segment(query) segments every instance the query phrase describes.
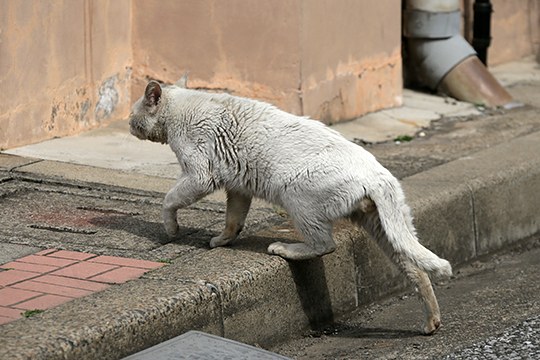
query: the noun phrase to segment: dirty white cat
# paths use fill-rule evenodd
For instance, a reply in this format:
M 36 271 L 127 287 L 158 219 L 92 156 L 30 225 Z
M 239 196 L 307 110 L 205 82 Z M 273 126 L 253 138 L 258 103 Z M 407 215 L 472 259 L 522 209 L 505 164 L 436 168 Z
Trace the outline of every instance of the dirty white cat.
M 203 92 L 184 88 L 186 78 L 169 87 L 150 80 L 143 97 L 134 104 L 130 118 L 131 133 L 140 139 L 169 144 L 177 157 L 183 171 L 177 183 L 166 195 L 163 206 L 163 221 L 167 233 L 173 237 L 178 231 L 177 210 L 193 203 L 218 189 L 225 189 L 227 193 L 226 226 L 220 235 L 211 239 L 210 244 L 212 248 L 225 245 L 236 239 L 242 229 L 253 196 L 283 206 L 291 217 L 304 242 L 290 244 L 275 242 L 268 247 L 268 252 L 290 260 L 309 259 L 333 252 L 336 247 L 332 237 L 332 223 L 339 218 L 347 218 L 366 229 L 390 258 L 396 262 L 416 286 L 424 306 L 426 319 L 423 330 L 426 334 L 434 333 L 441 325 L 438 305 L 427 272 L 440 276 L 451 276 L 451 265 L 418 243 L 409 208 L 405 203 L 404 195 L 398 180 L 369 153 L 319 122 L 287 113 L 267 103 L 229 95 Z

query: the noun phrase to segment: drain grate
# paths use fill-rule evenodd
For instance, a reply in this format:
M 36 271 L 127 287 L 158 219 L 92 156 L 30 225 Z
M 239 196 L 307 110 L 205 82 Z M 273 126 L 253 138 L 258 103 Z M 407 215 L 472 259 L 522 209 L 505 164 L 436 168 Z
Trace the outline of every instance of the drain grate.
M 234 359 L 282 360 L 290 360 L 289 358 L 261 349 L 228 339 L 198 331 L 190 331 L 184 334 L 133 355 L 124 358 L 124 360 L 146 360 L 169 359 L 198 359 L 211 360 Z

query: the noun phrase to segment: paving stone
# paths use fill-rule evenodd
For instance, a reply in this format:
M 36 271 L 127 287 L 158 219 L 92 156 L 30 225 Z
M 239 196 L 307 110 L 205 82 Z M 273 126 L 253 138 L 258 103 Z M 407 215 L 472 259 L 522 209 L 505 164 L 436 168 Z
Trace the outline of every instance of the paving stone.
M 43 310 L 48 309 L 57 306 L 73 299 L 74 298 L 57 295 L 45 294 L 30 300 L 14 305 L 17 308 L 25 310 L 36 310 L 34 309 Z
M 38 273 L 44 273 L 53 271 L 58 269 L 60 267 L 56 266 L 44 265 L 15 261 L 0 266 L 0 268 L 7 269 L 13 269 L 31 272 Z
M 82 297 L 107 288 L 111 284 L 118 284 L 138 278 L 149 270 L 164 266 L 164 264 L 155 262 L 111 256 L 97 256 L 93 254 L 53 249 L 46 249 L 2 265 L 5 270 L 0 272 L 0 284 L 5 287 L 0 289 L 0 324 L 4 324 L 17 319 L 22 310 L 46 309 L 54 307 L 76 298 Z M 83 280 L 91 277 L 91 281 Z
M 59 251 L 56 249 L 46 249 L 41 251 L 40 251 L 34 254 L 35 255 L 43 256 Z
M 35 297 L 41 295 L 40 293 L 26 290 L 17 289 L 10 287 L 7 287 L 0 289 L 0 306 L 9 306 Z
M 55 251 L 48 253 L 44 254 L 50 257 L 59 258 L 69 259 L 83 261 L 81 260 L 86 260 L 92 258 L 96 256 L 95 254 L 72 251 L 61 250 L 59 251 Z
M 82 262 L 64 268 L 54 272 L 51 274 L 54 275 L 63 276 L 80 279 L 86 279 L 111 270 L 117 268 L 117 266 L 95 263 L 86 262 Z
M 54 267 L 62 267 L 70 265 L 76 263 L 76 261 L 65 259 L 54 258 L 47 256 L 30 255 L 16 260 L 19 262 L 33 264 L 46 265 Z
M 25 281 L 12 286 L 14 288 L 27 290 L 39 292 L 49 294 L 65 296 L 75 298 L 84 296 L 88 295 L 93 292 L 91 291 L 69 287 L 62 285 L 56 285 L 30 280 L 29 281 Z
M 10 307 L 0 306 L 0 316 L 3 317 L 7 317 L 11 319 L 16 319 L 20 317 L 21 317 L 21 312 L 19 309 L 15 309 Z
M 0 317 L 6 317 L 13 320 L 13 319 L 17 319 L 21 317 L 21 310 L 5 306 L 0 306 Z
M 39 274 L 32 272 L 25 271 L 19 270 L 6 270 L 0 272 L 0 286 L 6 286 L 38 276 Z
M 10 322 L 14 320 L 14 318 L 2 316 L 0 314 L 0 325 L 2 325 Z
M 92 291 L 94 292 L 103 290 L 109 287 L 109 285 L 101 283 L 79 279 L 70 278 L 61 276 L 51 275 L 44 275 L 32 280 L 34 281 L 49 284 L 61 285 L 67 287 Z
M 121 283 L 138 278 L 149 270 L 145 269 L 125 267 L 121 267 L 104 273 L 93 277 L 89 279 L 95 281 L 109 283 Z
M 134 267 L 138 268 L 147 269 L 152 269 L 157 268 L 163 266 L 163 264 L 158 263 L 150 261 L 135 259 L 119 257 L 109 256 L 99 256 L 88 261 L 92 262 L 108 264 L 122 266 Z

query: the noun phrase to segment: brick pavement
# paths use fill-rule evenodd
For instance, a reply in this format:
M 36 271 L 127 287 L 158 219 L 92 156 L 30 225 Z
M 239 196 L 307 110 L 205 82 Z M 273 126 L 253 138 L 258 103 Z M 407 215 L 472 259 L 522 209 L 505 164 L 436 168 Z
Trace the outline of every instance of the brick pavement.
M 148 271 L 161 267 L 163 263 L 111 256 L 99 256 L 94 254 L 53 249 L 48 249 L 20 258 L 0 266 L 0 311 L 0 325 L 21 318 L 26 311 L 49 309 L 71 300 L 103 290 L 114 284 L 119 284 L 139 277 Z

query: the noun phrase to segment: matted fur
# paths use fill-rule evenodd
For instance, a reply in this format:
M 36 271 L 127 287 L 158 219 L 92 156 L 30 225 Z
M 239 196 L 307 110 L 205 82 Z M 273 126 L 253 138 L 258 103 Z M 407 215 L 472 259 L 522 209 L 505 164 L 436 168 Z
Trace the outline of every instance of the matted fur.
M 228 193 L 226 227 L 222 234 L 211 240 L 211 247 L 224 245 L 235 239 L 242 228 L 253 196 L 262 198 L 285 208 L 293 220 L 298 231 L 303 235 L 304 243 L 294 244 L 273 243 L 269 246 L 268 252 L 292 260 L 306 259 L 332 252 L 336 248 L 332 236 L 332 221 L 345 217 L 365 227 L 383 249 L 411 278 L 411 272 L 426 271 L 439 276 L 451 276 L 451 265 L 418 243 L 409 208 L 398 180 L 368 152 L 319 122 L 287 113 L 267 103 L 241 97 L 190 90 L 173 85 L 164 87 L 153 81 L 148 84 L 144 96 L 134 105 L 130 120 L 131 133 L 139 138 L 168 144 L 175 153 L 183 171 L 176 185 L 165 197 L 163 211 L 164 224 L 168 234 L 174 236 L 178 230 L 176 211 L 221 188 Z M 426 328 L 425 332 L 434 332 L 440 324 L 438 307 L 429 321 L 437 325 Z

